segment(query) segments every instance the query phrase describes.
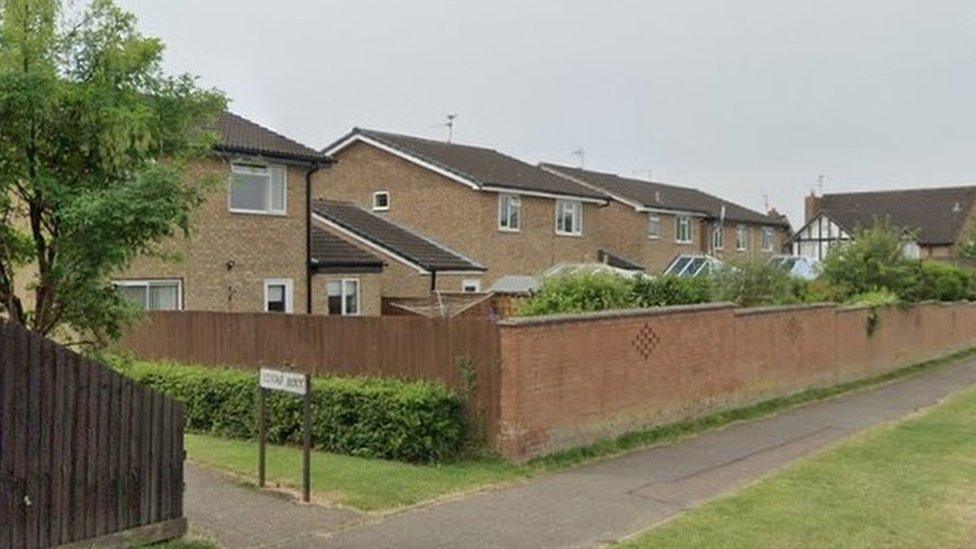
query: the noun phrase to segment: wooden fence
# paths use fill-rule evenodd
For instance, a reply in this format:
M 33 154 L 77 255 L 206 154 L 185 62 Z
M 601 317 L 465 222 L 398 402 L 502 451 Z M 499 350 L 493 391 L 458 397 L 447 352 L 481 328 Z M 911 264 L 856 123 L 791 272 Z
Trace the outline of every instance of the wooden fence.
M 460 367 L 466 364 L 474 369 L 477 387 L 471 402 L 491 427 L 498 416 L 499 366 L 499 342 L 497 325 L 488 319 L 463 317 L 451 319 L 403 316 L 349 317 L 255 313 L 194 312 L 154 312 L 141 324 L 133 328 L 119 343 L 120 348 L 131 351 L 139 358 L 255 369 L 263 365 L 288 367 L 315 375 L 399 377 L 406 379 L 439 380 L 463 394 L 468 390 Z
M 115 544 L 158 541 L 182 535 L 187 526 L 183 514 L 183 406 L 98 364 L 15 325 L 0 321 L 0 547 L 43 547 L 65 545 Z

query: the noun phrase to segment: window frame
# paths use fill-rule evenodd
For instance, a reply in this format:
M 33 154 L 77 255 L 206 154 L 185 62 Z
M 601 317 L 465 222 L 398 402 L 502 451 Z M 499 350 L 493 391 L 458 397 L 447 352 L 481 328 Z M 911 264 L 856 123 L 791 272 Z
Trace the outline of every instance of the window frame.
M 749 248 L 749 230 L 747 225 L 739 223 L 736 228 L 736 251 L 747 251 Z
M 679 244 L 692 244 L 694 241 L 694 235 L 692 217 L 688 215 L 675 215 L 675 242 Z M 687 239 L 681 239 L 681 229 L 682 222 L 687 222 Z
M 290 278 L 269 278 L 264 280 L 263 287 L 263 294 L 264 298 L 263 309 L 265 313 L 277 313 L 277 311 L 270 311 L 268 306 L 269 302 L 269 286 L 284 286 L 285 290 L 285 309 L 282 314 L 293 314 L 293 308 L 294 297 L 293 288 L 293 280 Z
M 655 240 L 659 240 L 661 237 L 661 218 L 660 214 L 651 212 L 650 214 L 649 212 L 647 232 L 648 237 Z M 656 232 L 652 232 L 651 228 L 656 225 Z
M 461 293 L 481 293 L 481 279 L 463 279 L 461 285 Z M 470 286 L 475 289 L 470 290 L 466 289 Z
M 762 227 L 762 236 L 761 249 L 766 252 L 773 252 L 775 247 L 775 235 L 774 230 L 770 227 Z M 768 238 L 768 247 L 767 244 L 767 236 Z
M 389 191 L 383 190 L 385 191 L 377 191 L 372 193 L 372 211 L 389 211 L 391 204 L 391 196 Z M 386 196 L 386 206 L 377 206 L 377 198 L 381 196 Z
M 712 234 L 712 242 L 711 242 L 713 250 L 724 250 L 724 225 L 720 224 L 713 227 Z
M 329 316 L 362 316 L 362 286 L 361 279 L 357 277 L 331 279 L 326 281 L 326 311 Z M 329 293 L 329 284 L 338 283 L 340 288 L 340 311 L 338 315 L 333 314 L 329 308 L 329 300 L 331 296 Z M 356 289 L 355 295 L 356 299 L 356 310 L 353 314 L 347 311 L 346 291 L 347 283 L 355 283 Z
M 288 170 L 286 165 L 281 164 L 249 162 L 242 161 L 236 162 L 231 161 L 231 174 L 228 191 L 228 208 L 231 213 L 239 214 L 260 215 L 283 217 L 287 216 L 288 206 Z M 233 202 L 233 190 L 236 182 L 234 177 L 238 172 L 238 167 L 259 168 L 267 170 L 267 198 L 268 209 L 262 210 L 234 207 Z M 271 207 L 273 203 L 272 190 L 272 169 L 280 169 L 282 173 L 282 208 L 278 210 Z
M 574 236 L 578 237 L 583 235 L 583 206 L 581 201 L 570 199 L 555 199 L 555 234 L 561 236 Z M 573 230 L 567 231 L 561 229 L 561 208 L 566 205 L 572 206 L 575 221 Z
M 497 227 L 499 231 L 504 232 L 519 233 L 521 228 L 522 212 L 522 203 L 520 195 L 513 193 L 500 193 L 498 200 L 498 210 Z M 516 218 L 517 222 L 515 227 L 510 227 L 511 211 L 511 201 L 514 199 L 516 203 Z M 505 216 L 505 207 L 507 203 L 509 206 L 508 217 Z M 503 220 L 510 225 L 509 226 L 503 225 Z
M 142 309 L 148 312 L 157 311 L 184 311 L 184 306 L 183 279 L 120 279 L 111 281 L 112 287 L 133 287 L 144 286 L 146 290 L 146 308 Z M 149 288 L 154 285 L 159 286 L 167 286 L 176 284 L 177 292 L 177 309 L 149 309 Z

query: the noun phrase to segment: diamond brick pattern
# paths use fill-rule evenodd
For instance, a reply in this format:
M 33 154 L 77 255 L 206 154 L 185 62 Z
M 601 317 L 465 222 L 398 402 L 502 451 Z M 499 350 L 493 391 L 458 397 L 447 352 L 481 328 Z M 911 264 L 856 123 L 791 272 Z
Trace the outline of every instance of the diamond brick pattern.
M 795 341 L 802 335 L 803 329 L 796 317 L 792 316 L 786 321 L 784 330 L 786 335 L 791 341 Z
M 659 336 L 654 329 L 649 323 L 644 323 L 632 340 L 632 345 L 640 357 L 647 360 L 661 341 Z

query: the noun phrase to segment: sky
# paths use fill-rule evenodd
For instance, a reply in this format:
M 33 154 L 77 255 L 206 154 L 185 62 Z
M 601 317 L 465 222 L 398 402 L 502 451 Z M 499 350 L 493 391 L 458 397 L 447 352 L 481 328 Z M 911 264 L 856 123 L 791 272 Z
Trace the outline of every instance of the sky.
M 167 71 L 198 75 L 202 84 L 228 93 L 233 111 L 318 149 L 357 126 L 436 138 L 446 138 L 445 115 L 456 112 L 455 141 L 489 147 L 530 162 L 579 163 L 571 151 L 583 149 L 586 168 L 699 188 L 761 211 L 767 203 L 788 214 L 796 229 L 802 222 L 803 196 L 815 188 L 820 174 L 827 192 L 976 183 L 976 3 L 958 0 L 816 0 L 658 1 L 654 0 L 412 1 L 212 0 L 116 0 L 139 17 L 143 33 L 163 39 Z

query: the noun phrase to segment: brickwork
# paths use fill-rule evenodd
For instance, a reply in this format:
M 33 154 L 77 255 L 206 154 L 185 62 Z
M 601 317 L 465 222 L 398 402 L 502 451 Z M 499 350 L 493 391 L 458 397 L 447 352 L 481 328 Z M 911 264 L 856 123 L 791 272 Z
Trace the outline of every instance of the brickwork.
M 500 331 L 502 360 L 500 404 L 499 449 L 506 458 L 520 460 L 584 444 L 632 430 L 685 419 L 726 408 L 736 407 L 814 387 L 828 386 L 886 372 L 905 365 L 976 345 L 976 304 L 926 304 L 908 310 L 888 309 L 880 311 L 880 320 L 872 336 L 867 333 L 869 310 L 822 306 L 749 310 L 736 310 L 730 306 L 713 305 L 541 319 L 516 319 L 502 322 Z

